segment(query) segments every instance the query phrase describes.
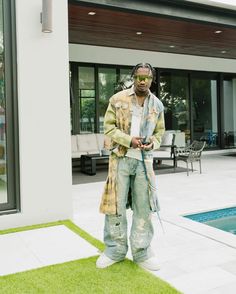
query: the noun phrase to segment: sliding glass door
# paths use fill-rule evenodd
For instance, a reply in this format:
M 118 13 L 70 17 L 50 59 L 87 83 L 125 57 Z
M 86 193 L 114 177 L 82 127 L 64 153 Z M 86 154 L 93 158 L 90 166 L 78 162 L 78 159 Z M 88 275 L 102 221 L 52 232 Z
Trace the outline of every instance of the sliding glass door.
M 99 127 L 99 133 L 103 133 L 103 128 L 104 116 L 109 102 L 109 98 L 114 94 L 117 81 L 117 77 L 116 70 L 115 68 L 107 68 L 99 67 L 98 70 L 98 103 L 99 107 L 98 107 Z
M 71 124 L 72 128 L 71 131 L 73 134 L 86 133 L 103 133 L 103 128 L 104 116 L 109 102 L 109 98 L 116 92 L 120 82 L 129 81 L 124 86 L 131 86 L 130 79 L 131 71 L 131 67 L 119 67 L 100 65 L 79 64 L 75 62 L 70 62 L 71 80 Z
M 158 75 L 157 84 L 154 84 L 152 91 L 157 94 L 164 106 L 166 129 L 184 132 L 187 145 L 194 140 L 206 141 L 206 148 L 209 149 L 236 147 L 236 75 L 219 73 L 168 69 L 157 69 Z M 117 90 L 121 84 L 126 87 L 131 86 L 132 82 L 130 78 L 132 67 L 94 64 L 81 64 L 72 62 L 71 67 L 73 87 L 72 112 L 72 133 L 102 133 L 104 116 L 110 98 Z
M 16 89 L 16 56 L 15 51 L 16 47 L 15 40 L 15 9 L 13 0 L 0 0 L 0 214 L 13 213 L 20 210 L 19 167 L 18 133 L 18 113 Z
M 223 121 L 224 129 L 224 137 L 225 141 L 224 143 L 226 148 L 232 148 L 236 147 L 236 75 L 229 74 L 224 76 L 223 83 L 223 98 L 224 96 L 223 108 L 224 112 L 223 115 L 224 123 Z
M 193 140 L 205 140 L 208 148 L 219 146 L 218 120 L 217 85 L 217 81 L 216 76 L 212 75 L 204 75 L 202 72 L 201 75 L 193 75 L 191 80 L 192 104 L 193 131 Z
M 3 2 L 4 1 L 0 0 L 0 204 L 2 204 L 2 206 L 8 202 L 7 193 L 7 175 L 6 170 L 7 172 L 6 159 L 6 107 L 5 84 L 5 68 L 4 45 L 4 34 L 3 27 L 4 29 L 3 20 Z
M 165 122 L 167 130 L 179 130 L 185 133 L 186 142 L 190 140 L 190 131 L 189 108 L 189 97 L 188 74 L 184 73 L 161 72 L 160 77 L 160 98 L 164 105 L 165 111 Z

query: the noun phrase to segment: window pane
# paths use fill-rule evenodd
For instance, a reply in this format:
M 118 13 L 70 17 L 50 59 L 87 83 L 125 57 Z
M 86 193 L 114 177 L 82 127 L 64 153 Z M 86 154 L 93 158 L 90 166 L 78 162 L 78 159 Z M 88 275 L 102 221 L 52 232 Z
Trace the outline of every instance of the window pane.
M 130 79 L 131 75 L 131 73 L 132 69 L 120 69 L 120 79 L 121 81 L 128 80 Z
M 224 100 L 224 125 L 225 143 L 225 147 L 227 148 L 236 146 L 236 77 L 225 77 L 223 82 Z
M 80 101 L 80 133 L 94 133 L 95 127 L 95 99 L 89 98 L 81 98 Z
M 79 87 L 79 91 L 77 103 L 79 104 L 79 125 L 80 133 L 94 133 L 95 129 L 95 121 L 96 123 L 95 114 L 95 85 L 94 68 L 92 67 L 79 67 L 78 69 Z
M 117 79 L 116 74 L 116 69 L 112 68 L 99 68 L 98 73 L 98 87 L 99 91 L 98 95 L 99 99 L 99 132 L 103 133 L 103 123 L 105 112 L 107 108 L 109 100 L 109 99 L 115 92 L 116 83 Z
M 218 145 L 218 136 L 217 113 L 217 83 L 215 79 L 207 78 L 193 78 L 192 83 L 193 107 L 192 111 L 193 115 L 193 126 L 194 130 L 193 139 L 202 140 L 206 141 L 208 147 L 214 147 Z
M 186 140 L 190 140 L 190 132 L 189 113 L 189 109 L 188 86 L 188 79 L 187 75 L 178 75 L 170 73 L 161 73 L 160 80 L 160 99 L 163 103 L 165 108 L 165 122 L 167 130 L 179 130 L 184 131 L 186 136 Z
M 133 85 L 133 79 L 131 77 L 131 73 L 132 69 L 120 69 L 120 75 L 116 86 L 115 91 L 116 92 L 129 88 Z
M 90 89 L 94 90 L 95 89 L 94 74 L 94 68 L 92 67 L 79 67 L 79 74 L 78 72 L 79 80 L 79 89 Z
M 7 176 L 6 169 L 7 171 L 6 162 L 6 132 L 5 128 L 6 124 L 5 123 L 6 119 L 5 114 L 5 107 L 6 103 L 5 98 L 5 85 L 4 64 L 4 46 L 3 21 L 2 0 L 0 2 L 0 203 L 6 203 L 8 202 L 7 191 Z
M 81 97 L 94 98 L 95 96 L 95 90 L 80 90 L 80 95 Z

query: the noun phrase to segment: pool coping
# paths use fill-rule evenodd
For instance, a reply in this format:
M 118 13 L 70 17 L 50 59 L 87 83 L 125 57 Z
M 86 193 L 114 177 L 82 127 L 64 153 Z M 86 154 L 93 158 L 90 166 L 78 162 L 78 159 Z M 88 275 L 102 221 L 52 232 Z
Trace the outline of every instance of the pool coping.
M 163 222 L 166 222 L 191 232 L 202 236 L 220 243 L 232 248 L 236 249 L 236 235 L 208 225 L 185 217 L 187 215 L 194 214 L 203 213 L 203 211 L 199 211 L 197 212 L 187 213 L 180 215 L 173 215 L 163 214 L 162 213 L 161 218 Z M 225 208 L 220 207 L 219 209 L 230 208 L 228 207 L 223 207 Z M 211 210 L 216 210 L 218 209 L 216 208 Z

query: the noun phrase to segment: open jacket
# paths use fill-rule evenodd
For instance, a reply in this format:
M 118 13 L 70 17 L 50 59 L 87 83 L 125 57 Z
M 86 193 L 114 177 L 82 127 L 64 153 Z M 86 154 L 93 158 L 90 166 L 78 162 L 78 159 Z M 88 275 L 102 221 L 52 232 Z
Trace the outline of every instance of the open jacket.
M 126 153 L 131 144 L 132 136 L 130 136 L 130 132 L 132 116 L 132 104 L 137 103 L 133 87 L 117 93 L 111 97 L 109 103 L 104 120 L 104 134 L 109 137 L 110 137 L 111 141 L 109 148 L 112 151 L 109 159 L 109 169 L 100 207 L 100 212 L 107 214 L 120 214 L 117 210 L 116 176 L 117 174 L 118 158 L 125 156 Z M 144 103 L 144 108 L 140 128 L 140 136 L 152 141 L 154 144 L 152 149 L 157 149 L 160 147 L 162 135 L 163 135 L 165 130 L 164 119 L 164 108 L 162 102 L 153 94 L 149 90 L 149 94 Z M 144 162 L 147 173 L 147 178 L 149 182 L 149 194 L 150 206 L 153 211 L 159 210 L 159 205 L 157 199 L 155 176 L 152 165 L 153 163 L 153 156 L 152 151 L 144 151 Z

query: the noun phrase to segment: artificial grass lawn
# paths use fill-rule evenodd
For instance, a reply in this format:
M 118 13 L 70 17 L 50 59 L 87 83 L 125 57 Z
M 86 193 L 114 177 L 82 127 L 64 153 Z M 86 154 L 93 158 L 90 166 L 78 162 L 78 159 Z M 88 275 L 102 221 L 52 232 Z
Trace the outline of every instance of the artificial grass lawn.
M 9 294 L 39 294 L 43 293 L 52 294 L 73 294 L 71 293 L 85 294 L 171 294 L 180 293 L 169 285 L 148 272 L 145 271 L 131 261 L 127 260 L 123 262 L 117 263 L 106 269 L 96 269 L 95 264 L 97 256 L 54 265 L 10 275 L 0 277 L 0 293 Z M 47 227 L 54 225 L 64 225 L 85 239 L 93 245 L 101 250 L 104 248 L 104 244 L 76 226 L 71 221 L 61 221 L 47 224 L 0 231 L 0 234 L 10 233 L 20 231 L 38 228 Z

